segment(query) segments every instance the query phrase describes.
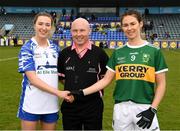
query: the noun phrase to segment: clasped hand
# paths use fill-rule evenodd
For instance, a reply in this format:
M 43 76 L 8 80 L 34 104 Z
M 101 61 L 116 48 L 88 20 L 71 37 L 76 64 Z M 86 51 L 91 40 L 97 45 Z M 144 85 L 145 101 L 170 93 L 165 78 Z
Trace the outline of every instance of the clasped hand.
M 77 100 L 79 99 L 77 98 L 80 98 L 84 96 L 84 94 L 82 90 L 81 89 L 79 90 L 65 91 L 60 91 L 62 92 L 60 96 L 62 98 L 67 102 L 70 102 L 71 103 Z
M 74 96 L 70 93 L 72 92 L 65 90 L 67 91 L 58 91 L 57 96 L 62 99 L 63 99 L 67 102 L 68 102 L 72 103 L 74 100 Z

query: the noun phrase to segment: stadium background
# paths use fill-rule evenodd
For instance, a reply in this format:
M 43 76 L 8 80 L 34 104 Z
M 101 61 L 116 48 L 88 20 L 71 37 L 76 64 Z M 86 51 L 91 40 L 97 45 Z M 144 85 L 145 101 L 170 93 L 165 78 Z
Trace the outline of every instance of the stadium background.
M 19 18 L 19 16 L 34 16 L 31 14 L 40 11 L 47 11 L 49 12 L 54 11 L 58 14 L 58 20 L 61 17 L 61 22 L 67 23 L 72 21 L 68 21 L 62 17 L 62 10 L 65 9 L 67 14 L 70 14 L 72 9 L 74 10 L 74 15 L 80 14 L 81 15 L 85 15 L 89 18 L 91 18 L 91 13 L 95 14 L 97 17 L 101 18 L 101 20 L 91 22 L 94 23 L 103 23 L 107 22 L 109 23 L 114 22 L 115 24 L 119 22 L 119 17 L 125 10 L 130 9 L 135 9 L 139 11 L 143 14 L 148 7 L 150 17 L 153 16 L 160 18 L 165 16 L 165 20 L 168 16 L 168 22 L 172 15 L 177 18 L 174 25 L 177 24 L 177 30 L 180 30 L 180 2 L 176 0 L 102 0 L 42 0 L 24 0 L 26 1 L 18 0 L 1 0 L 1 9 L 3 8 L 5 12 L 1 12 L 0 17 L 0 34 L 1 36 L 5 28 L 5 24 L 2 22 L 5 20 L 7 25 L 13 23 L 7 20 L 9 16 L 16 16 L 13 18 Z M 16 31 L 14 35 L 12 30 L 10 37 L 7 37 L 5 41 L 0 41 L 0 130 L 20 130 L 20 121 L 16 118 L 16 114 L 19 102 L 19 98 L 21 91 L 21 82 L 22 76 L 17 71 L 17 57 L 20 47 L 21 46 L 14 47 L 14 41 L 12 37 L 16 36 Z M 179 87 L 180 81 L 180 33 L 176 33 L 174 37 L 166 39 L 162 37 L 158 39 L 153 40 L 149 39 L 155 46 L 161 47 L 168 64 L 169 70 L 167 77 L 167 92 L 165 98 L 162 102 L 158 110 L 158 114 L 160 123 L 161 130 L 180 130 L 180 85 Z M 104 122 L 103 120 L 105 130 L 112 130 L 111 126 L 112 118 L 112 110 L 113 106 L 112 93 L 115 82 L 111 82 L 113 83 L 105 90 L 104 103 L 105 101 Z M 117 38 L 111 37 L 110 39 L 104 38 L 99 37 L 95 39 L 93 37 L 93 41 L 98 47 L 100 44 L 100 42 L 106 42 L 109 49 L 105 49 L 109 56 L 112 54 L 114 48 L 121 46 L 126 43 L 126 39 Z M 61 37 L 52 37 L 54 41 L 58 44 L 63 48 L 71 44 L 71 39 L 61 40 Z M 17 45 L 23 45 L 29 37 L 29 35 L 21 36 L 23 37 L 18 37 Z M 61 118 L 58 123 L 58 129 L 62 129 Z M 105 17 L 109 18 L 113 17 L 114 19 L 107 21 L 102 20 Z M 154 23 L 154 29 L 158 26 Z M 23 33 L 23 34 L 27 34 L 26 29 Z M 168 28 L 165 24 L 164 29 Z M 147 32 L 154 33 L 158 33 L 150 31 Z M 60 86 L 61 90 L 62 88 L 61 84 Z M 17 23 L 13 24 L 16 26 Z
M 34 0 L 19 1 L 13 0 L 7 0 L 1 3 L 4 5 L 1 8 L 1 15 L 2 19 L 8 19 L 3 21 L 4 23 L 0 25 L 1 27 L 0 35 L 4 36 L 7 31 L 8 33 L 5 38 L 0 41 L 0 46 L 7 45 L 14 45 L 13 37 L 18 37 L 17 45 L 22 45 L 31 37 L 33 33 L 33 29 L 31 20 L 33 17 L 33 13 L 36 13 L 40 11 L 56 12 L 56 25 L 58 25 L 60 20 L 62 25 L 70 25 L 72 20 L 66 19 L 66 15 L 71 15 L 73 9 L 73 19 L 77 16 L 84 16 L 88 18 L 92 24 L 99 23 L 103 24 L 105 23 L 109 23 L 111 27 L 119 24 L 119 16 L 128 9 L 134 9 L 139 11 L 144 15 L 146 27 L 151 25 L 147 22 L 155 21 L 153 25 L 154 29 L 150 32 L 147 28 L 146 34 L 144 34 L 146 38 L 155 35 L 159 35 L 158 38 L 152 41 L 152 44 L 162 48 L 179 48 L 180 32 L 179 30 L 180 22 L 177 22 L 178 26 L 172 26 L 173 22 L 175 22 L 174 18 L 177 17 L 176 22 L 180 17 L 180 7 L 177 1 L 173 0 L 129 0 L 99 0 L 97 1 L 93 0 L 89 1 L 79 0 L 45 0 L 38 0 L 38 2 Z M 100 42 L 106 43 L 109 48 L 115 48 L 121 46 L 126 43 L 126 39 L 124 38 L 123 34 L 113 33 L 112 31 L 106 36 L 93 32 L 92 37 L 91 37 L 94 43 L 99 46 Z M 58 34 L 54 34 L 52 38 L 58 44 L 63 47 L 71 45 L 71 36 L 67 34 L 68 32 L 63 35 Z M 27 21 L 18 21 L 18 17 L 16 21 L 7 18 L 12 17 L 16 17 L 15 14 L 22 14 L 25 16 L 17 16 L 23 19 L 27 19 L 25 14 L 29 14 L 30 19 Z M 172 39 L 163 39 L 163 35 L 168 32 Z M 91 14 L 96 15 L 97 19 L 93 21 L 91 19 Z M 155 17 L 159 17 L 159 15 L 163 15 L 162 20 L 155 20 Z M 144 12 L 147 8 L 149 16 Z M 160 24 L 164 24 L 163 28 L 160 28 Z M 62 36 L 67 38 L 65 40 L 61 39 Z M 113 35 L 117 37 L 108 37 L 109 35 Z M 63 14 L 63 10 L 65 10 L 65 17 Z M 168 18 L 168 15 L 174 15 L 172 16 Z M 17 24 L 18 22 L 21 26 L 17 27 L 19 26 Z M 18 27 L 19 32 L 16 31 Z M 170 23 L 167 21 L 173 21 Z M 176 29 L 178 31 L 172 31 Z M 109 17 L 111 19 L 106 19 Z M 24 28 L 21 27 L 24 26 Z M 173 27 L 173 29 L 170 28 Z M 158 28 L 158 30 L 155 29 Z

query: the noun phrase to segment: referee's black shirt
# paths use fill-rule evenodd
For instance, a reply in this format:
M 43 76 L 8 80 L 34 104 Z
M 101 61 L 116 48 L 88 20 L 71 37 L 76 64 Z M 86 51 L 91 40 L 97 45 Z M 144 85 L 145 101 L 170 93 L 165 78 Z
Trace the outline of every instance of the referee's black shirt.
M 97 82 L 105 73 L 107 69 L 106 70 L 106 65 L 108 61 L 108 57 L 104 50 L 94 45 L 93 44 L 91 50 L 88 49 L 84 56 L 81 58 L 79 58 L 78 54 L 77 54 L 75 49 L 71 50 L 72 46 L 70 46 L 66 48 L 60 52 L 58 62 L 58 73 L 66 75 L 64 76 L 61 75 L 59 78 L 62 80 L 63 78 L 65 81 L 64 90 L 70 90 L 68 91 L 74 90 L 83 89 L 88 87 Z M 99 92 L 86 96 L 80 98 L 71 104 L 72 106 L 76 103 L 88 102 L 93 101 L 100 97 L 100 93 Z

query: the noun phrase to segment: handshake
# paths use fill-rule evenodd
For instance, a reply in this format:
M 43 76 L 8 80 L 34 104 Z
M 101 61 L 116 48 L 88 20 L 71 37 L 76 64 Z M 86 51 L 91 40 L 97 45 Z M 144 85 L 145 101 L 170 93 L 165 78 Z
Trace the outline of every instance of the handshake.
M 83 90 L 81 89 L 77 90 L 67 91 L 69 92 L 65 95 L 67 96 L 64 96 L 64 99 L 66 102 L 70 102 L 71 103 L 79 99 L 79 98 L 84 96 Z M 65 92 L 67 92 L 66 90 Z

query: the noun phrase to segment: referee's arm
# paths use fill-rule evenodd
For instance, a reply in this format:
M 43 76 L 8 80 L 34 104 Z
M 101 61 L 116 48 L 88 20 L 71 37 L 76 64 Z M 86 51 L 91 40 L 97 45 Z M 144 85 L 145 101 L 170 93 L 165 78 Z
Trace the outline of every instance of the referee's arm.
M 83 89 L 83 93 L 84 95 L 88 95 L 101 90 L 105 88 L 108 84 L 110 84 L 113 79 L 115 75 L 115 72 L 111 71 L 112 70 L 107 70 L 107 71 L 104 77 L 100 80 L 91 86 L 87 88 Z

